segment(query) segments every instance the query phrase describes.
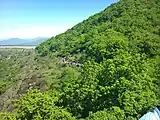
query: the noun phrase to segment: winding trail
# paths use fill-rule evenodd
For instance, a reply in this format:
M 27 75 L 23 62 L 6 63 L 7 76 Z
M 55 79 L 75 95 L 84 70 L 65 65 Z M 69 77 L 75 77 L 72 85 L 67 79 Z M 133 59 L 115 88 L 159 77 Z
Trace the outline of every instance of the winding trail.
M 84 65 L 83 64 L 74 62 L 69 60 L 65 57 L 62 57 L 61 59 L 62 63 L 67 64 L 71 66 L 72 65 L 74 65 L 78 67 L 83 67 Z

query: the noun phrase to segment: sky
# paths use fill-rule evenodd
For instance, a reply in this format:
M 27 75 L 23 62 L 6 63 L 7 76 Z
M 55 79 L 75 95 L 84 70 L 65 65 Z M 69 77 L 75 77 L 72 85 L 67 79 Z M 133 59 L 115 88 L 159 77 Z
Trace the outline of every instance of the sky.
M 0 39 L 13 38 L 25 38 L 46 37 L 51 37 L 64 32 L 68 29 L 72 27 L 90 16 L 103 10 L 108 6 L 113 3 L 117 2 L 119 0 L 0 0 Z

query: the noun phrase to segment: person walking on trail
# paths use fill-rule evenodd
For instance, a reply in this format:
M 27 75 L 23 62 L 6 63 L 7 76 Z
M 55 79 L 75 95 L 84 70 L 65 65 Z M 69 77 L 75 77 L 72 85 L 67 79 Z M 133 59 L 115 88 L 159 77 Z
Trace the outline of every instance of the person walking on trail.
M 153 111 L 149 112 L 142 116 L 139 120 L 160 120 L 160 105 L 159 107 L 155 107 Z

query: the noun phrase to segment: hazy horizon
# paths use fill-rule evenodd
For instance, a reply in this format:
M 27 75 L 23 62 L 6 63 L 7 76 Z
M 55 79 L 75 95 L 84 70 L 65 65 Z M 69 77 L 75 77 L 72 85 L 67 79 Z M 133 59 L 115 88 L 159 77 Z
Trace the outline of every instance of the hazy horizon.
M 37 36 L 39 37 L 35 37 L 31 38 L 33 37 L 29 38 L 25 38 L 17 37 L 3 38 L 0 38 L 0 41 L 12 39 L 17 39 L 28 40 L 32 40 L 38 38 L 47 38 L 48 39 L 50 37 Z
M 30 0 L 25 1 L 21 0 L 6 0 L 0 2 L 0 27 L 1 25 L 0 34 L 0 39 L 18 38 L 25 39 L 40 37 L 51 37 L 64 32 L 68 29 L 72 27 L 90 16 L 103 10 L 108 6 L 113 3 L 117 2 L 119 0 L 108 0 L 110 1 L 102 0 L 101 2 L 97 1 L 93 1 L 89 0 L 87 1 L 83 0 L 79 1 L 68 0 L 70 1 L 58 0 L 54 1 L 50 0 L 41 1 L 35 0 L 34 1 Z

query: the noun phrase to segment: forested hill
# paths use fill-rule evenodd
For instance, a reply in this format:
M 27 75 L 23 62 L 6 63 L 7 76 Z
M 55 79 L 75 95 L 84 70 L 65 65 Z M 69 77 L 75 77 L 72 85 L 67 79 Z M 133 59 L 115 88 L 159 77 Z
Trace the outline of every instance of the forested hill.
M 58 35 L 54 38 L 52 38 L 37 47 L 37 50 L 40 55 L 44 56 L 50 53 L 52 53 L 57 56 L 72 56 L 75 60 L 79 60 L 83 61 L 87 58 L 93 58 L 98 62 L 102 61 L 103 58 L 107 58 L 111 56 L 116 49 L 122 48 L 128 51 L 135 53 L 144 53 L 150 57 L 160 54 L 160 17 L 160 0 L 121 0 L 117 3 L 113 4 L 101 12 L 92 16 L 68 30 L 65 33 Z
M 156 105 L 160 105 L 160 79 L 160 17 L 160 0 L 120 0 L 120 1 L 110 6 L 103 11 L 92 16 L 63 33 L 53 38 L 51 38 L 36 48 L 37 52 L 40 56 L 65 57 L 72 61 L 83 63 L 82 71 L 79 76 L 69 73 L 63 73 L 67 76 L 60 90 L 61 91 L 60 102 L 60 106 L 66 107 L 68 111 L 78 118 L 87 118 L 89 120 L 100 120 L 105 118 L 111 120 L 123 119 L 134 120 L 138 119 L 148 111 L 153 109 Z

